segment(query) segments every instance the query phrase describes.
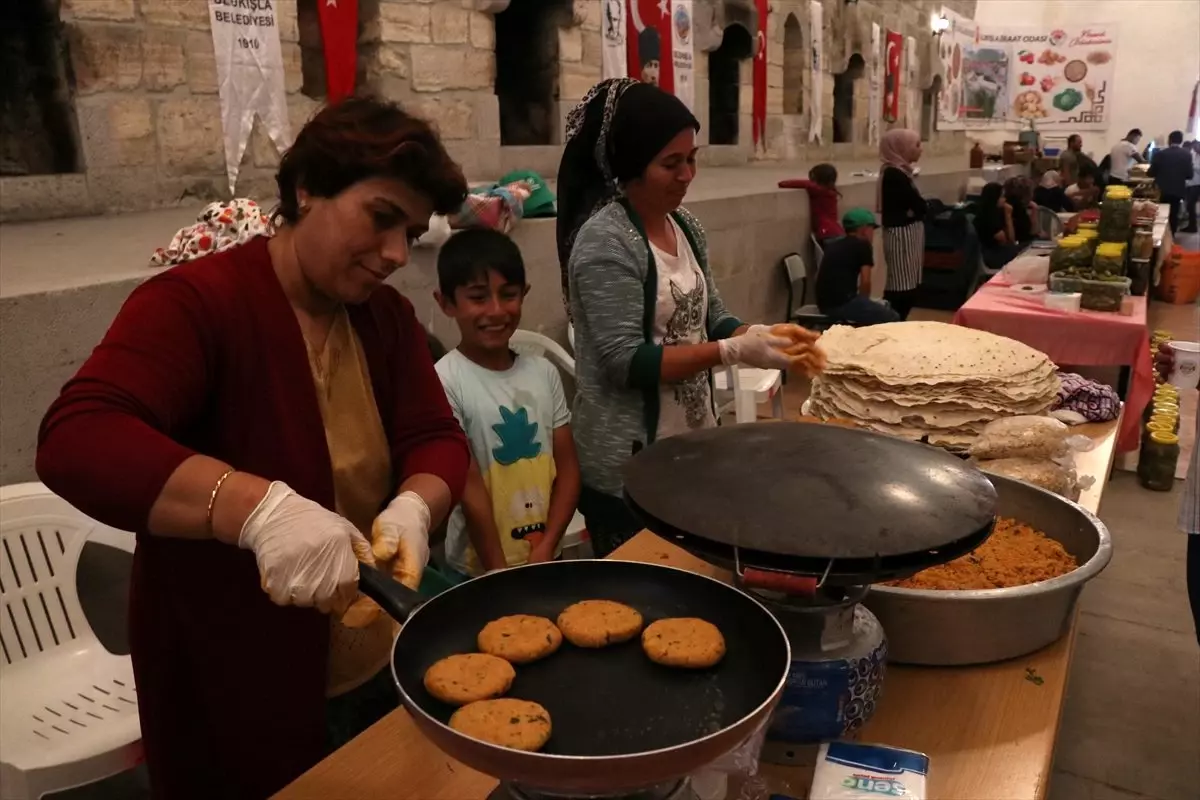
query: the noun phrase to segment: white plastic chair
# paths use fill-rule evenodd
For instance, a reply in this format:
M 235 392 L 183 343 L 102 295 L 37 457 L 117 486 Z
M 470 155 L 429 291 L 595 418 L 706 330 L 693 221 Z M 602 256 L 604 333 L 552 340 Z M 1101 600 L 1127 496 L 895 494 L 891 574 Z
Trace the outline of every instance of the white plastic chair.
M 734 365 L 724 369 L 719 369 L 714 372 L 714 386 L 718 392 L 729 392 L 731 386 L 737 386 L 738 390 L 733 393 L 733 400 L 718 407 L 718 415 L 728 413 L 731 406 L 738 424 L 757 421 L 757 405 L 771 401 L 773 416 L 781 421 L 784 417 L 782 375 L 781 370 L 740 367 Z
M 90 540 L 133 552 L 134 535 L 102 525 L 82 514 L 38 482 L 0 487 L 0 797 L 4 800 L 35 800 L 43 795 L 94 782 L 136 766 L 143 760 L 136 694 L 130 657 L 110 654 L 94 634 L 82 610 L 76 588 L 77 565 L 85 541 Z
M 575 362 L 572 356 L 559 344 L 545 335 L 527 330 L 517 329 L 510 340 L 510 348 L 519 354 L 537 355 L 545 357 L 560 370 L 573 379 L 575 375 Z M 588 543 L 585 524 L 583 516 L 577 511 L 565 531 L 561 544 L 564 558 L 580 558 L 586 556 L 585 550 Z M 569 336 L 573 333 L 569 327 Z

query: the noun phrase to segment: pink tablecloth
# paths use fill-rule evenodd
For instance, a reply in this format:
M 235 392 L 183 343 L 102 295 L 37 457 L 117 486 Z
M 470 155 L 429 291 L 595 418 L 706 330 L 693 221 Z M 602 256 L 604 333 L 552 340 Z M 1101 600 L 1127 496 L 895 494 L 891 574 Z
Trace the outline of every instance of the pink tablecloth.
M 1119 451 L 1137 449 L 1142 412 L 1152 396 L 1155 382 L 1148 341 L 1146 297 L 1133 297 L 1133 312 L 1132 316 L 1092 311 L 1066 312 L 1046 308 L 1038 297 L 1020 296 L 1011 292 L 1007 283 L 997 277 L 981 288 L 959 309 L 954 318 L 956 324 L 1005 336 L 1022 342 L 1045 353 L 1058 365 L 1083 366 L 1127 366 L 1132 369 L 1117 445 Z

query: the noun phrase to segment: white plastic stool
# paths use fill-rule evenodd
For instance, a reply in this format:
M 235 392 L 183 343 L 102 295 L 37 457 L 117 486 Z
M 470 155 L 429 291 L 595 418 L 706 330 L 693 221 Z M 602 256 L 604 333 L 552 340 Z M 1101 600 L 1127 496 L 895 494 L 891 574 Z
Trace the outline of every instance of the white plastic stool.
M 38 482 L 0 487 L 0 797 L 4 800 L 35 800 L 45 794 L 91 783 L 136 766 L 143 758 L 131 659 L 109 653 L 95 636 L 81 608 L 76 587 L 76 570 L 84 543 L 89 539 L 130 552 L 134 550 L 134 534 L 107 527 L 82 514 Z
M 742 368 L 733 365 L 726 369 L 719 369 L 714 372 L 714 386 L 719 391 L 729 391 L 735 381 L 738 389 L 734 392 L 732 405 L 737 424 L 753 422 L 757 420 L 757 405 L 771 401 L 773 416 L 781 421 L 784 417 L 783 402 L 782 372 L 774 369 Z M 729 409 L 729 403 L 719 409 L 719 413 L 726 413 Z

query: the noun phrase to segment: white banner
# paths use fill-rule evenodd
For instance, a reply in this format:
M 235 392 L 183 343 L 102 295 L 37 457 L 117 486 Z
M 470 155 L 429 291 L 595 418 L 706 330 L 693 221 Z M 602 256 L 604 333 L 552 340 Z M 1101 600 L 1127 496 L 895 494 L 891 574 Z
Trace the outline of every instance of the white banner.
M 918 99 L 922 94 L 922 88 L 919 82 L 919 66 L 917 62 L 917 45 L 915 37 L 910 36 L 905 39 L 904 67 L 905 77 L 902 88 L 904 98 L 905 128 L 921 131 L 920 104 Z
M 824 81 L 822 69 L 823 55 L 823 42 L 822 3 L 818 0 L 810 0 L 810 22 L 809 26 L 810 52 L 810 78 L 805 88 L 808 93 L 808 104 L 810 119 L 809 140 L 822 144 Z
M 868 141 L 871 146 L 879 145 L 880 137 L 882 106 L 882 74 L 881 29 L 878 23 L 872 23 L 869 66 L 869 96 Z
M 694 112 L 694 31 L 693 0 L 673 0 L 671 13 L 672 19 L 672 51 L 674 70 L 674 93 L 686 106 Z
M 249 141 L 256 114 L 262 121 L 266 132 L 281 152 L 292 142 L 287 110 L 284 74 L 274 3 L 270 0 L 247 3 L 236 0 L 209 0 L 210 18 L 216 61 L 224 138 L 224 147 L 230 192 L 234 193 L 241 160 Z
M 602 47 L 602 78 L 606 79 L 627 77 L 626 23 L 626 0 L 603 0 L 601 25 Z

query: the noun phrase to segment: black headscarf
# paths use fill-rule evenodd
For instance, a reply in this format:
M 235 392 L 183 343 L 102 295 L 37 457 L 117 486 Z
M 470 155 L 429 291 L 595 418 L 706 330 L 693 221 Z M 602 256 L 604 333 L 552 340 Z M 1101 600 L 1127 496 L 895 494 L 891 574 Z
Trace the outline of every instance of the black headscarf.
M 578 231 L 595 212 L 619 196 L 621 184 L 641 175 L 659 152 L 677 135 L 689 127 L 699 132 L 700 124 L 684 103 L 657 87 L 629 79 L 609 79 L 596 85 L 570 113 L 567 122 L 567 139 L 558 173 L 558 201 L 557 238 L 564 302 L 568 301 L 568 261 Z

